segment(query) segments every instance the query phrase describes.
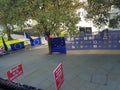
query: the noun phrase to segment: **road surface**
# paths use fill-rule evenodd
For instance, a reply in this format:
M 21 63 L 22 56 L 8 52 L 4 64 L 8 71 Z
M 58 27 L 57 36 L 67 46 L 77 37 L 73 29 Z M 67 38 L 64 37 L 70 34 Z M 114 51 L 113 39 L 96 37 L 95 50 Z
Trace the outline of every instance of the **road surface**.
M 1 57 L 0 58 L 0 77 L 5 78 L 7 78 L 7 73 L 6 75 L 7 70 L 20 63 L 23 65 L 24 74 L 19 78 L 16 80 L 14 81 L 30 85 L 41 88 L 45 90 L 55 90 L 55 84 L 53 75 L 53 71 L 59 63 L 62 63 L 63 65 L 64 74 L 65 80 L 61 88 L 61 90 L 120 90 L 120 55 L 118 54 L 74 54 L 69 53 L 65 55 L 64 54 L 60 55 L 62 54 L 47 55 L 48 51 L 47 46 L 43 45 L 41 46 L 37 46 L 37 47 L 25 50 L 21 50 L 5 56 Z

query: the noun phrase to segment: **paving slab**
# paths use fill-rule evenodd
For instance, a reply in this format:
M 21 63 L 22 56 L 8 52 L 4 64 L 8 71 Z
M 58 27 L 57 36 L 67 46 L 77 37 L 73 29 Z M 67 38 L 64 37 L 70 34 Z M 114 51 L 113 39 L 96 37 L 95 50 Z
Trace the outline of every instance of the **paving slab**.
M 119 71 L 120 65 L 120 57 L 119 53 L 117 54 L 101 54 L 98 52 L 100 51 L 95 51 L 99 54 L 82 54 L 78 52 L 78 54 L 76 54 L 72 52 L 72 54 L 69 54 L 69 53 L 65 55 L 61 54 L 57 55 L 49 55 L 47 54 L 48 52 L 47 46 L 43 45 L 44 46 L 38 46 L 30 49 L 17 51 L 17 52 L 4 56 L 0 57 L 0 77 L 4 78 L 8 78 L 6 74 L 7 70 L 16 65 L 20 63 L 23 65 L 24 72 L 25 73 L 16 80 L 14 81 L 30 85 L 47 90 L 55 90 L 55 86 L 53 74 L 53 70 L 56 68 L 59 63 L 62 63 L 63 64 L 64 76 L 65 80 L 61 88 L 61 90 L 120 90 L 120 69 Z M 104 83 L 108 82 L 107 83 L 107 84 Z

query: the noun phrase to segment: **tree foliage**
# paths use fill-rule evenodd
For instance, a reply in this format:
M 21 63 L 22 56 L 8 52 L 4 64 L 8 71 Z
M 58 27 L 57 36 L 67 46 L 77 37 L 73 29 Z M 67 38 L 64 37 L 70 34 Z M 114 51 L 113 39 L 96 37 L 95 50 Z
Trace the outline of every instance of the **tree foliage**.
M 73 1 L 71 0 L 35 0 L 36 2 L 33 1 L 31 5 L 33 11 L 32 12 L 32 16 L 36 21 L 37 19 L 38 24 L 37 27 L 42 35 L 44 32 L 48 37 L 51 34 L 55 33 L 58 34 L 60 33 L 60 29 L 63 28 L 67 30 L 71 34 L 75 33 L 76 28 L 75 25 L 80 20 L 77 14 L 76 13 L 76 9 L 82 5 L 78 2 L 80 0 L 76 0 L 73 5 Z
M 5 28 L 6 32 L 10 34 L 10 26 L 13 26 L 14 24 L 21 25 L 25 22 L 24 21 L 30 18 L 37 20 L 38 24 L 36 27 L 39 31 L 40 34 L 46 33 L 45 34 L 48 36 L 52 33 L 60 34 L 60 28 L 63 28 L 67 30 L 71 34 L 75 33 L 76 28 L 75 25 L 80 19 L 79 18 L 76 14 L 76 9 L 80 7 L 82 5 L 79 2 L 79 0 L 45 0 L 0 0 L 0 25 L 1 25 Z
M 11 34 L 11 30 L 13 29 L 13 25 L 18 24 L 19 25 L 23 24 L 23 22 L 27 19 L 26 15 L 28 12 L 26 11 L 28 11 L 27 7 L 23 7 L 28 5 L 26 4 L 28 3 L 23 3 L 26 1 L 24 0 L 0 0 L 0 25 L 3 26 L 6 33 L 8 37 L 8 40 L 12 39 Z
M 85 5 L 85 9 L 86 9 L 88 13 L 87 18 L 91 19 L 92 21 L 93 19 L 94 24 L 95 24 L 100 27 L 102 27 L 102 26 L 107 24 L 108 22 L 109 24 L 109 26 L 112 27 L 117 27 L 118 23 L 120 20 L 120 14 L 116 15 L 112 18 L 111 17 L 111 7 L 115 6 L 113 7 L 116 8 L 120 9 L 120 0 L 87 0 L 87 4 Z

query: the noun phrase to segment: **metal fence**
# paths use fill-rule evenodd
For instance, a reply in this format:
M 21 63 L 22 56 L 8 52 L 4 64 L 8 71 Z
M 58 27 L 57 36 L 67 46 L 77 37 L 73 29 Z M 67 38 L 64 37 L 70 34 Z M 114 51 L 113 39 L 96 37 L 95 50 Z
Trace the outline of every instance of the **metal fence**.
M 30 86 L 18 83 L 7 81 L 9 80 L 5 80 L 1 78 L 0 79 L 0 89 L 5 90 L 43 90 L 41 89 Z

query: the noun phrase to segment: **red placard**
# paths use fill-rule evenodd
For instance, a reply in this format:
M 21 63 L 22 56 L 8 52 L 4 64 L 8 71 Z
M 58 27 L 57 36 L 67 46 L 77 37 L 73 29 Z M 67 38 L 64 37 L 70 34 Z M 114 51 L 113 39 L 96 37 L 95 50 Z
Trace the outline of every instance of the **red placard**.
M 62 83 L 63 85 L 64 80 L 63 67 L 61 63 L 57 66 L 57 67 L 53 72 L 54 77 L 56 86 L 56 90 L 60 90 Z
M 23 74 L 23 71 L 22 64 L 20 64 L 12 68 L 7 71 L 8 80 L 13 81 L 14 80 L 22 74 Z

